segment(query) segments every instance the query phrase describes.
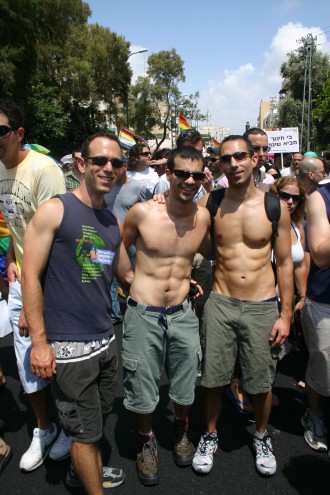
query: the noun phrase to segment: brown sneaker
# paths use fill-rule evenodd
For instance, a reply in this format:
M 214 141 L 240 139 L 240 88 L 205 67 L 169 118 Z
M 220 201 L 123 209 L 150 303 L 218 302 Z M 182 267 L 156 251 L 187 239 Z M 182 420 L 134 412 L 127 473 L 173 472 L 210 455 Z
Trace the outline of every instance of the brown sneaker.
M 174 449 L 173 454 L 175 463 L 179 466 L 188 466 L 192 464 L 193 457 L 195 452 L 195 449 L 190 439 L 191 433 L 187 426 L 182 424 L 174 423 L 174 434 L 173 432 Z
M 154 434 L 148 442 L 144 442 L 139 439 L 138 440 L 137 467 L 137 473 L 140 481 L 145 485 L 154 485 L 159 483 L 159 476 L 158 459 L 157 444 L 156 439 Z

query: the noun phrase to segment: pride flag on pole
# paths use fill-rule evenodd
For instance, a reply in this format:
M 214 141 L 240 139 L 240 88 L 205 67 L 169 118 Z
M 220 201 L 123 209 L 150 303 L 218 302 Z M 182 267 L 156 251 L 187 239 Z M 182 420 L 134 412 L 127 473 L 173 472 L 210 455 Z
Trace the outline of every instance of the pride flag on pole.
M 185 130 L 191 129 L 191 126 L 189 122 L 180 114 L 178 114 L 178 118 L 179 130 L 180 133 Z
M 219 142 L 214 138 L 212 138 L 212 143 L 211 141 L 212 146 L 216 147 L 220 147 L 221 143 Z
M 124 147 L 129 148 L 136 144 L 138 140 L 138 136 L 131 131 L 122 126 L 120 129 L 119 134 L 118 136 L 119 140 Z

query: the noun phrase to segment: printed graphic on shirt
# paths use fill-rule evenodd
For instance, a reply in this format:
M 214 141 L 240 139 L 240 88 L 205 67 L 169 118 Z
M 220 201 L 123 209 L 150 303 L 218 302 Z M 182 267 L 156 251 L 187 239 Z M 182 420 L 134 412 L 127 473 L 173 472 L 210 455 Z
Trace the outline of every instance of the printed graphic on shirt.
M 102 274 L 104 269 L 103 265 L 112 265 L 116 253 L 113 251 L 105 250 L 105 244 L 102 238 L 99 237 L 96 230 L 90 226 L 82 225 L 82 238 L 77 240 L 76 259 L 79 265 L 82 269 L 82 283 L 88 283 L 92 280 L 96 280 Z
M 26 207 L 31 207 L 31 199 L 29 190 L 24 184 L 19 181 L 12 179 L 6 179 L 0 182 L 0 208 L 3 214 L 6 224 L 21 228 L 23 228 L 22 221 L 22 217 L 26 222 L 25 213 Z M 7 193 L 8 189 L 12 192 Z

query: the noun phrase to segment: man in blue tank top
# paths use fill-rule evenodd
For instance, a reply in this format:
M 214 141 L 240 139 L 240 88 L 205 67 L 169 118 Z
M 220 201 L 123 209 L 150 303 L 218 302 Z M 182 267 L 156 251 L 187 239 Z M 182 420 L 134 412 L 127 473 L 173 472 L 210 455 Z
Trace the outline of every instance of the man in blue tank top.
M 121 240 L 121 227 L 114 216 L 105 206 L 104 195 L 109 192 L 115 180 L 114 169 L 122 166 L 120 145 L 116 136 L 112 134 L 94 134 L 83 143 L 81 155 L 78 159 L 78 167 L 82 177 L 82 183 L 76 190 L 56 197 L 43 203 L 28 226 L 24 243 L 25 254 L 22 275 L 23 297 L 32 344 L 30 360 L 32 372 L 38 377 L 52 382 L 59 417 L 65 432 L 72 440 L 71 454 L 72 462 L 66 481 L 70 487 L 83 486 L 88 494 L 103 495 L 103 488 L 113 487 L 122 483 L 125 477 L 121 469 L 103 467 L 98 443 L 102 436 L 102 415 L 110 411 L 114 399 L 117 369 L 117 351 L 111 316 L 110 288 L 113 274 L 123 283 L 130 284 L 134 277 L 125 248 Z
M 330 337 L 330 184 L 327 184 L 309 197 L 307 211 L 307 228 L 309 248 L 312 260 L 307 285 L 306 301 L 302 313 L 302 323 L 305 340 L 309 354 L 309 358 L 306 373 L 306 392 L 309 406 L 301 421 L 304 428 L 304 438 L 308 445 L 313 449 L 320 452 L 328 451 L 327 432 L 323 418 L 322 397 L 330 397 L 330 351 L 329 347 Z

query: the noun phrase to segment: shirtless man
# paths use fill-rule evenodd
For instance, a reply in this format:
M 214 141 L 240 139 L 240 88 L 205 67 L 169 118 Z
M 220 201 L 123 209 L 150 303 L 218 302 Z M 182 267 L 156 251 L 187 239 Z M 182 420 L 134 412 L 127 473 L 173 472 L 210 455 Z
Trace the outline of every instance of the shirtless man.
M 123 358 L 125 395 L 124 406 L 137 414 L 139 428 L 138 441 L 137 470 L 140 481 L 146 485 L 158 484 L 159 480 L 157 445 L 152 428 L 152 416 L 159 399 L 159 381 L 165 364 L 170 386 L 169 395 L 174 403 L 175 416 L 174 431 L 174 460 L 179 465 L 190 465 L 194 454 L 194 448 L 188 437 L 188 410 L 194 399 L 194 389 L 201 355 L 198 320 L 191 308 L 188 298 L 193 257 L 203 243 L 210 244 L 209 234 L 210 216 L 205 208 L 197 206 L 192 200 L 205 176 L 202 155 L 189 145 L 173 151 L 168 160 L 168 175 L 171 189 L 164 203 L 156 203 L 152 200 L 134 205 L 127 214 L 124 226 L 124 240 L 126 247 L 135 242 L 137 251 L 135 275 L 128 300 L 124 324 L 123 347 Z
M 214 218 L 214 241 L 216 253 L 216 264 L 213 288 L 204 310 L 201 340 L 203 353 L 202 384 L 205 388 L 206 414 L 206 432 L 201 438 L 193 460 L 193 470 L 207 474 L 213 466 L 213 455 L 218 446 L 217 424 L 221 408 L 221 391 L 230 382 L 237 353 L 239 354 L 242 373 L 241 381 L 243 389 L 251 395 L 256 424 L 253 446 L 256 453 L 256 468 L 262 475 L 273 475 L 276 470 L 276 460 L 273 454 L 271 440 L 266 431 L 272 400 L 271 388 L 275 377 L 276 362 L 273 358 L 279 346 L 283 344 L 289 335 L 293 292 L 292 282 L 293 278 L 291 254 L 290 221 L 287 210 L 281 204 L 281 215 L 274 247 L 276 259 L 277 276 L 281 299 L 282 311 L 278 315 L 274 276 L 271 263 L 272 235 L 272 226 L 266 215 L 264 203 L 264 193 L 254 185 L 253 170 L 258 164 L 258 155 L 254 154 L 251 142 L 241 136 L 229 136 L 223 140 L 220 152 L 220 161 L 229 183 L 223 200 Z M 199 202 L 206 204 L 207 196 Z

